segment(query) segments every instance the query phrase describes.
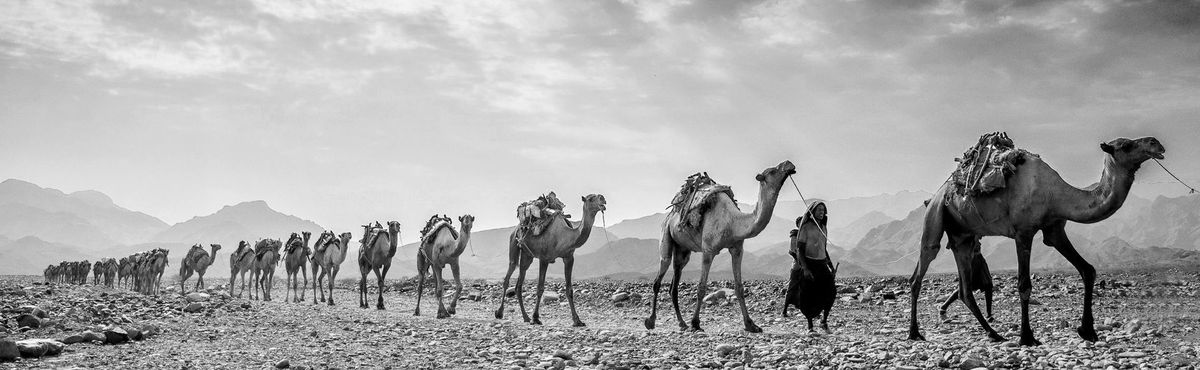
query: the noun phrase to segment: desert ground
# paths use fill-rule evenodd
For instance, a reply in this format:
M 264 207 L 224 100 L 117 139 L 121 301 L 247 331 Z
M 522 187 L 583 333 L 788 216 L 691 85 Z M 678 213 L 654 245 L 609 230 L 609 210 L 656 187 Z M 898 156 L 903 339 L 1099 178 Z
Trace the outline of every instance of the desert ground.
M 704 332 L 679 332 L 664 285 L 657 328 L 649 331 L 642 326 L 652 294 L 650 281 L 588 280 L 576 282 L 578 311 L 587 328 L 572 328 L 562 281 L 549 282 L 546 289 L 562 297 L 543 306 L 541 327 L 524 323 L 517 305 L 510 299 L 504 319 L 492 317 L 501 296 L 499 283 L 479 280 L 464 281 L 464 297 L 452 319 L 436 319 L 437 301 L 428 295 L 423 302 L 420 317 L 414 317 L 415 287 L 411 280 L 389 281 L 385 294 L 386 311 L 367 309 L 358 308 L 356 278 L 339 280 L 335 306 L 313 303 L 310 289 L 303 303 L 284 302 L 283 278 L 278 276 L 271 303 L 228 296 L 222 276 L 208 275 L 208 300 L 185 312 L 188 302 L 175 288 L 155 298 L 104 286 L 42 285 L 40 276 L 0 276 L 0 308 L 6 316 L 0 334 L 14 340 L 37 338 L 61 340 L 88 331 L 102 332 L 117 325 L 146 333 L 143 340 L 116 344 L 86 341 L 68 345 L 60 355 L 0 362 L 0 368 L 155 368 L 194 369 L 290 367 L 294 369 L 363 368 L 835 368 L 839 369 L 1000 368 L 1197 368 L 1200 356 L 1200 309 L 1197 305 L 1200 268 L 1101 271 L 1098 280 L 1096 314 L 1100 342 L 1082 342 L 1075 333 L 1081 311 L 1082 285 L 1072 271 L 1036 272 L 1032 321 L 1041 347 L 1021 347 L 1016 344 L 1019 315 L 1014 272 L 996 273 L 995 325 L 1010 341 L 992 344 L 960 302 L 951 307 L 948 322 L 939 321 L 937 307 L 955 281 L 951 275 L 930 275 L 919 303 L 925 342 L 907 341 L 909 292 L 906 277 L 839 277 L 840 295 L 829 321 L 833 334 L 809 334 L 804 318 L 781 318 L 780 303 L 786 281 L 747 281 L 750 315 L 766 332 L 759 334 L 744 333 L 736 300 L 728 298 L 706 303 L 701 316 Z M 14 316 L 34 304 L 48 315 L 37 329 L 19 328 Z M 695 282 L 684 281 L 680 299 L 686 321 L 695 304 Z M 713 289 L 732 287 L 730 281 L 712 282 Z M 629 298 L 614 303 L 614 295 L 627 291 Z M 526 292 L 527 308 L 532 310 L 532 295 Z

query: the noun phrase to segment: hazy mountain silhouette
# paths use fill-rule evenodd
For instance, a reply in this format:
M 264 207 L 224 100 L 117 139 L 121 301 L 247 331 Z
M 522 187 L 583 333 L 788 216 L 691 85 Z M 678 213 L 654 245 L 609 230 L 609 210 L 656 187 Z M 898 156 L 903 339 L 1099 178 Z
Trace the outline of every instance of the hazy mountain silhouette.
M 155 234 L 167 228 L 167 224 L 156 218 L 143 213 L 129 210 L 114 204 L 111 198 L 97 191 L 88 190 L 67 194 L 55 189 L 45 188 L 22 180 L 11 179 L 0 182 L 0 234 L 15 239 L 27 236 L 37 236 L 40 240 L 90 247 L 105 247 L 113 245 L 145 242 Z

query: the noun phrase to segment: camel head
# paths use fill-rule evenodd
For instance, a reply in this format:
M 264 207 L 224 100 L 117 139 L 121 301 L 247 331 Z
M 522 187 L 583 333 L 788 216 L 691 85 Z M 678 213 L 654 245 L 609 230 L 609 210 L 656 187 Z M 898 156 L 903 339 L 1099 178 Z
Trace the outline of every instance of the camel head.
M 341 244 L 344 248 L 349 243 L 352 238 L 352 234 L 349 232 L 345 232 L 341 234 L 340 233 Z
M 459 217 L 458 219 L 461 225 L 461 230 L 469 230 L 473 227 L 474 216 L 468 214 Z
M 1165 148 L 1155 137 L 1144 137 L 1136 139 L 1119 138 L 1100 144 L 1101 149 L 1112 157 L 1115 163 L 1123 167 L 1137 169 L 1142 162 L 1151 159 L 1164 159 Z
M 792 162 L 786 160 L 776 166 L 765 169 L 762 173 L 756 175 L 755 179 L 760 182 L 768 184 L 776 184 L 780 185 L 791 175 L 796 173 L 796 168 Z
M 243 240 L 239 242 L 238 250 L 243 250 L 244 248 L 248 248 L 250 247 L 250 243 L 244 240 Z
M 389 233 L 398 233 L 400 229 L 401 224 L 397 221 L 388 221 L 387 224 Z
M 587 213 L 592 214 L 595 212 L 602 212 L 606 211 L 606 201 L 604 196 L 600 194 L 590 194 L 581 198 L 584 203 L 584 212 Z

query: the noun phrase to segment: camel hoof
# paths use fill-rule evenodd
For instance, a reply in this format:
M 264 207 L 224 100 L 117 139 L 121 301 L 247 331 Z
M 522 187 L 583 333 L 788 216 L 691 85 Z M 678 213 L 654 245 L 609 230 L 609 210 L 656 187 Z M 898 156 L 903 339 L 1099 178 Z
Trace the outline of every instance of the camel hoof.
M 917 341 L 926 341 L 926 338 L 917 331 L 915 330 L 910 330 L 908 340 Z
M 701 328 L 697 326 L 690 327 L 688 331 L 693 332 L 703 332 L 705 331 Z
M 992 323 L 996 322 L 995 321 L 995 318 L 993 316 L 989 316 L 988 318 L 987 316 L 987 322 Z
M 787 311 L 783 311 L 781 314 L 781 317 L 785 318 L 789 318 L 790 317 Z
M 447 312 L 443 311 L 441 311 L 437 314 L 436 318 L 439 319 L 449 318 L 450 316 Z
M 1091 342 L 1095 342 L 1099 339 L 1093 327 L 1089 326 L 1088 327 L 1080 326 L 1077 331 L 1081 338 L 1087 341 Z
M 447 311 L 450 315 L 455 315 L 456 313 L 456 309 L 454 307 L 450 307 Z
M 378 310 L 385 310 L 385 307 L 382 305 L 377 305 L 376 308 Z
M 334 302 L 331 300 L 329 300 L 327 304 L 332 307 L 333 305 L 334 307 Z
M 503 319 L 503 314 L 502 309 L 497 309 L 494 315 L 496 319 Z
M 572 326 L 575 327 L 586 327 L 587 325 L 581 321 L 575 321 Z
M 1023 335 L 1021 340 L 1019 344 L 1022 346 L 1040 346 L 1043 344 L 1032 336 L 1033 335 L 1025 336 Z
M 948 316 L 946 311 L 940 311 L 939 314 L 939 318 L 942 323 L 946 323 L 950 322 L 950 320 Z
M 531 325 L 543 325 L 539 318 L 533 318 L 530 322 Z
M 420 316 L 420 310 L 418 309 L 416 310 L 414 310 L 413 316 Z
M 744 330 L 750 333 L 762 333 L 763 331 L 761 328 L 752 322 L 747 322 Z
M 655 328 L 655 318 L 651 317 L 647 317 L 649 318 L 644 319 L 644 324 L 645 328 L 651 330 Z

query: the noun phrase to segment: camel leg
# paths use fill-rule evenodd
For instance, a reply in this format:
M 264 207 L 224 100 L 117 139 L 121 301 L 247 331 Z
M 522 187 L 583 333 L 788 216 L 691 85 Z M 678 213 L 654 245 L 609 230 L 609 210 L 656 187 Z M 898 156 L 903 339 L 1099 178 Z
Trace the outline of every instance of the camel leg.
M 832 334 L 832 331 L 829 329 L 828 324 L 828 317 L 830 310 L 831 309 L 827 309 L 822 312 L 821 326 L 823 330 L 826 334 Z
M 762 329 L 753 322 L 748 313 L 745 301 L 744 288 L 742 282 L 742 266 L 743 248 L 739 241 L 739 245 L 729 248 L 732 259 L 732 268 L 735 282 L 735 292 L 737 295 L 743 318 L 744 327 L 747 332 L 756 333 L 761 333 Z
M 798 269 L 793 265 L 793 269 L 789 271 L 791 278 L 789 278 L 789 284 L 785 293 L 781 315 L 781 316 L 785 318 L 789 317 L 788 311 L 791 304 L 788 302 L 792 302 L 795 297 L 797 291 L 800 284 L 800 280 L 795 278 Z
M 1065 222 L 1061 222 L 1051 227 L 1043 230 L 1043 235 L 1045 244 L 1055 247 L 1063 257 L 1069 261 L 1077 270 L 1080 274 L 1084 285 L 1084 303 L 1081 324 L 1076 330 L 1082 339 L 1092 342 L 1098 341 L 1098 337 L 1094 329 L 1094 322 L 1092 309 L 1093 303 L 1093 292 L 1096 273 L 1094 267 L 1085 260 L 1077 251 L 1068 238 L 1064 229 Z
M 944 301 L 944 302 L 939 308 L 939 315 L 940 319 L 944 322 L 949 321 L 947 314 L 948 309 L 951 304 L 958 299 L 957 298 L 964 293 L 960 292 L 961 288 L 959 288 L 949 294 Z M 958 285 L 961 285 L 961 282 L 957 281 Z M 990 308 L 990 300 L 986 303 L 988 303 Z M 990 315 L 990 309 L 989 311 L 989 317 Z
M 325 273 L 328 277 L 328 283 L 329 297 L 327 302 L 329 306 L 334 306 L 334 282 L 336 278 L 337 274 L 340 270 L 340 266 L 333 266 L 330 268 L 326 268 Z
M 443 266 L 432 266 L 434 276 L 435 290 L 437 294 L 438 309 L 437 318 L 447 318 L 450 316 L 445 307 L 444 302 L 444 287 L 442 275 Z
M 539 266 L 537 288 L 535 298 L 534 307 L 531 324 L 536 325 L 542 325 L 540 318 L 540 310 L 541 302 L 544 291 L 545 278 L 549 264 L 547 260 L 539 259 Z
M 679 289 L 681 281 L 681 276 L 684 268 L 690 260 L 691 251 L 683 248 L 676 248 L 673 264 L 672 272 L 673 278 L 670 289 L 670 294 L 674 312 L 680 331 L 686 331 L 688 327 L 682 316 L 679 301 Z
M 321 281 L 321 275 L 319 275 L 319 265 L 314 261 L 310 266 L 314 278 L 312 287 L 313 293 L 313 299 L 312 303 L 317 305 L 318 301 L 317 300 L 318 290 L 322 290 Z M 322 292 L 322 302 L 324 301 L 323 296 L 323 291 Z
M 1021 337 L 1020 344 L 1024 346 L 1029 346 L 1042 345 L 1034 336 L 1029 321 L 1029 303 L 1032 291 L 1032 284 L 1030 276 L 1030 261 L 1031 253 L 1032 235 L 1018 235 L 1016 239 L 1018 263 L 1018 272 L 1019 278 L 1018 287 L 1021 304 Z
M 660 268 L 652 286 L 653 295 L 650 315 L 644 321 L 644 326 L 648 329 L 654 329 L 656 321 L 657 308 L 660 289 L 662 280 L 671 264 L 674 253 L 674 247 L 668 232 L 664 232 L 660 242 Z
M 517 301 L 522 313 L 523 318 L 526 323 L 532 321 L 526 311 L 526 310 L 523 300 L 523 286 L 527 271 L 531 264 L 534 257 L 531 254 L 527 256 L 523 253 L 521 253 L 519 271 L 515 289 Z
M 571 312 L 573 323 L 572 327 L 587 327 L 579 318 L 575 306 L 573 291 L 572 278 L 574 258 L 573 256 L 566 256 L 564 259 L 564 274 L 567 299 Z
M 377 310 L 384 310 L 385 308 L 382 297 L 384 288 L 384 282 L 387 270 L 389 266 L 385 265 L 380 268 L 374 269 L 375 273 L 376 273 L 378 289 L 377 290 L 377 304 L 376 306 Z
M 448 313 L 452 315 L 456 314 L 457 303 L 462 295 L 463 286 L 461 281 L 460 267 L 456 257 L 456 259 L 450 263 L 450 267 L 452 275 L 455 281 L 455 294 L 449 306 Z
M 204 276 L 204 272 L 199 272 L 198 275 L 197 286 L 194 290 L 202 290 L 206 288 L 206 284 L 204 282 L 203 278 Z
M 992 309 L 993 297 L 993 290 L 995 289 L 989 287 L 983 291 L 985 295 L 985 299 L 987 315 L 987 320 L 990 322 L 994 322 L 994 318 Z
M 180 276 L 181 274 L 180 283 L 181 291 L 181 295 L 185 295 L 187 294 L 186 289 L 186 281 L 189 277 L 190 279 L 190 275 L 185 269 L 181 269 Z
M 517 260 L 514 256 L 510 256 L 510 262 L 506 273 L 502 283 L 500 302 L 500 306 L 495 312 L 495 319 L 503 319 L 503 312 L 507 297 L 507 291 L 512 274 L 517 266 Z
M 307 290 L 308 284 L 307 271 L 303 268 L 303 264 L 301 264 L 300 270 L 301 276 L 304 278 L 302 287 L 301 285 L 300 294 L 301 294 L 299 302 L 303 302 L 305 299 L 305 294 Z M 315 279 L 315 274 L 314 277 Z
M 229 285 L 229 292 L 232 297 L 233 293 L 236 286 L 236 270 L 232 271 L 231 272 L 231 278 L 230 276 L 228 287 Z
M 920 333 L 918 321 L 917 306 L 923 279 L 931 263 L 940 251 L 941 242 L 944 232 L 945 213 L 944 204 L 940 197 L 944 194 L 945 188 L 943 187 L 942 191 L 936 192 L 932 201 L 928 204 L 925 216 L 920 247 L 920 255 L 918 263 L 910 280 L 910 317 L 909 340 L 926 340 Z
M 369 308 L 366 298 L 367 294 L 366 288 L 366 282 L 367 276 L 370 270 L 366 270 L 362 272 L 360 280 L 360 292 L 359 296 L 360 300 L 360 308 Z
M 959 274 L 959 287 L 960 299 L 988 334 L 989 339 L 995 342 L 1002 342 L 1006 340 L 991 327 L 981 312 L 970 286 L 971 281 L 970 277 L 974 275 L 972 259 L 979 253 L 979 247 L 978 236 L 972 235 L 952 235 L 953 251 Z
M 714 256 L 713 252 L 702 252 L 702 261 L 700 281 L 696 288 L 697 292 L 697 298 L 696 305 L 691 322 L 691 331 L 703 331 L 700 326 L 700 320 L 699 316 L 704 303 L 704 299 L 706 291 L 708 276 Z M 703 248 L 707 250 L 709 248 Z
M 418 255 L 417 262 L 418 281 L 417 290 L 417 300 L 413 315 L 418 317 L 420 314 L 420 306 L 424 290 L 426 273 L 429 266 L 425 259 Z
M 285 290 L 285 298 L 284 302 L 288 302 L 289 298 L 292 292 L 295 288 L 295 284 L 293 282 L 293 274 L 289 271 L 284 270 L 286 275 Z

